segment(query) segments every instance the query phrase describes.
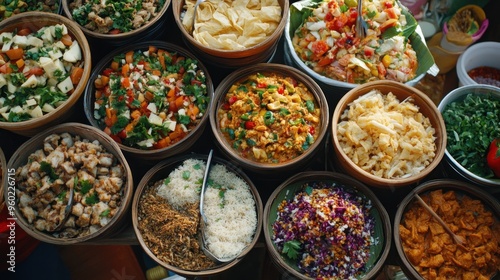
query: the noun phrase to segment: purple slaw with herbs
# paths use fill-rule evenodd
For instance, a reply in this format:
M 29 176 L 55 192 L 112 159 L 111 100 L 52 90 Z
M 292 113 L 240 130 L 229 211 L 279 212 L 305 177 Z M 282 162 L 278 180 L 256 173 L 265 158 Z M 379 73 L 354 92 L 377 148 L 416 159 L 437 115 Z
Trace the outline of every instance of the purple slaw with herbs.
M 291 200 L 284 200 L 279 204 L 276 220 L 273 224 L 272 241 L 276 246 L 279 253 L 297 260 L 297 265 L 301 273 L 317 279 L 329 278 L 348 279 L 353 279 L 367 271 L 367 263 L 370 257 L 370 247 L 375 241 L 373 237 L 375 220 L 369 213 L 372 206 L 371 200 L 363 197 L 336 183 L 314 182 L 304 184 Z

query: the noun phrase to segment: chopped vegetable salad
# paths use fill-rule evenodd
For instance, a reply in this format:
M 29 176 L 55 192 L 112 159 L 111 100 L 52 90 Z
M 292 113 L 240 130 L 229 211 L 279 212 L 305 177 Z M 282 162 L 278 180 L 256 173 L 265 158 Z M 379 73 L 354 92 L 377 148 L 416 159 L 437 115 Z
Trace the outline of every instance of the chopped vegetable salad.
M 146 50 L 135 50 L 120 54 L 114 57 L 109 65 L 103 69 L 94 81 L 95 92 L 94 117 L 107 134 L 117 142 L 131 147 L 143 149 L 158 149 L 167 147 L 182 140 L 200 122 L 206 111 L 210 101 L 207 88 L 205 72 L 199 68 L 198 61 L 175 53 L 151 46 Z
M 82 78 L 84 67 L 80 45 L 68 32 L 67 27 L 63 24 L 57 24 L 34 30 L 27 28 L 22 28 L 0 34 L 0 121 L 9 122 L 19 122 L 42 116 L 53 111 L 67 100 Z

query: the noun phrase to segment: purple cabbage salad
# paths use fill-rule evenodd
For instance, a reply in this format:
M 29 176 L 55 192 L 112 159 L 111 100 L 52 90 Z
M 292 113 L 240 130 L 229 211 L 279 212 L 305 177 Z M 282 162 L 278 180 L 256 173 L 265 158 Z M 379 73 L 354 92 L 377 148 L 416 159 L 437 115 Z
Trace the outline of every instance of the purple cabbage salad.
M 284 200 L 279 204 L 277 217 L 273 225 L 273 235 L 272 240 L 280 253 L 291 259 L 295 260 L 300 272 L 307 276 L 319 279 L 326 278 L 353 279 L 367 272 L 368 268 L 367 263 L 370 257 L 370 248 L 377 240 L 373 238 L 375 219 L 369 214 L 372 204 L 370 200 L 337 183 L 311 182 L 303 185 L 291 200 Z

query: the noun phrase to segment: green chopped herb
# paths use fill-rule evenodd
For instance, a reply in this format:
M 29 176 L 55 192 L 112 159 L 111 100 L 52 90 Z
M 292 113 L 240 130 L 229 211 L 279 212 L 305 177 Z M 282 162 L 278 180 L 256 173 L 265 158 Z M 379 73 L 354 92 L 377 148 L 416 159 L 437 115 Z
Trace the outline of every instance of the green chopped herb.
M 85 203 L 88 205 L 93 205 L 99 202 L 99 198 L 97 193 L 95 192 L 91 195 L 86 197 L 85 199 Z
M 298 250 L 300 249 L 300 242 L 296 240 L 292 240 L 284 243 L 283 252 L 283 254 L 285 254 L 291 259 L 297 259 L 299 254 Z
M 109 208 L 107 209 L 100 213 L 102 214 L 98 215 L 101 217 L 105 217 L 109 216 L 110 212 L 110 209 Z
M 55 172 L 55 171 L 52 166 L 48 163 L 44 161 L 43 161 L 41 162 L 40 163 L 40 169 L 41 171 L 46 173 L 52 181 L 58 179 L 59 177 Z

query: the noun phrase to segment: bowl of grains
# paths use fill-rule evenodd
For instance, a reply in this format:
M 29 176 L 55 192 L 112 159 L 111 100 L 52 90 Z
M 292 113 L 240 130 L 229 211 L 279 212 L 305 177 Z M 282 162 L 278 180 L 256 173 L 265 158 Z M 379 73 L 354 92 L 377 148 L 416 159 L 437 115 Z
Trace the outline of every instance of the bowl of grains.
M 236 70 L 225 78 L 216 89 L 214 104 L 210 112 L 210 120 L 212 131 L 216 139 L 216 143 L 226 155 L 248 170 L 260 173 L 292 172 L 306 166 L 323 146 L 329 123 L 329 107 L 322 90 L 312 79 L 298 70 L 285 65 L 268 63 L 262 63 Z
M 181 0 L 172 2 L 173 13 L 177 25 L 181 32 L 183 39 L 190 50 L 206 62 L 214 66 L 232 69 L 270 61 L 275 53 L 287 19 L 289 4 L 288 0 L 251 1 L 241 0 L 229 1 L 213 0 L 207 0 L 201 3 L 195 8 L 196 0 Z M 192 16 L 196 10 L 196 17 Z
M 68 18 L 78 24 L 84 33 L 93 41 L 100 44 L 105 43 L 104 47 L 108 45 L 112 47 L 122 46 L 128 44 L 145 40 L 151 40 L 159 38 L 164 30 L 166 13 L 170 4 L 171 0 L 150 0 L 140 1 L 136 0 L 126 1 L 102 1 L 80 0 L 62 0 L 63 13 Z
M 469 183 L 452 179 L 435 179 L 421 184 L 411 191 L 400 203 L 394 218 L 394 243 L 398 258 L 396 259 L 405 275 L 410 279 L 499 279 L 500 259 L 500 205 L 496 199 L 488 193 Z M 444 222 L 454 234 L 462 238 L 463 244 L 458 244 L 436 219 L 424 208 L 422 203 L 417 199 L 416 195 L 420 196 L 424 203 L 428 205 Z
M 393 81 L 374 81 L 359 86 L 346 93 L 339 102 L 334 111 L 332 121 L 332 138 L 335 155 L 334 162 L 339 169 L 370 186 L 377 187 L 383 189 L 408 186 L 417 183 L 431 173 L 439 164 L 444 156 L 447 140 L 447 136 L 443 118 L 433 101 L 421 91 L 407 85 Z
M 362 183 L 344 174 L 326 171 L 307 171 L 292 176 L 275 189 L 265 205 L 263 225 L 266 245 L 276 266 L 290 277 L 301 279 L 372 279 L 380 272 L 389 253 L 392 233 L 389 215 L 374 193 Z
M 45 0 L 41 1 L 27 0 L 22 1 L 3 1 L 0 5 L 0 21 L 21 13 L 25 12 L 34 11 L 48 12 L 56 14 L 61 14 L 62 10 L 61 0 Z
M 73 110 L 84 90 L 91 72 L 91 53 L 89 44 L 84 34 L 76 24 L 61 15 L 45 12 L 23 12 L 0 22 L 0 43 L 2 50 L 0 73 L 0 128 L 25 136 L 32 136 L 45 129 L 62 122 L 70 117 L 75 110 Z
M 200 214 L 199 210 L 201 185 L 206 167 L 207 156 L 198 154 L 186 154 L 162 161 L 149 170 L 139 183 L 133 200 L 132 213 L 133 227 L 141 246 L 148 256 L 168 270 L 185 277 L 206 277 L 216 275 L 236 265 L 253 247 L 259 238 L 262 224 L 262 201 L 253 183 L 245 174 L 225 160 L 216 157 L 212 159 L 203 205 L 204 212 L 207 219 L 205 226 L 205 246 L 218 258 L 233 258 L 227 262 L 217 262 L 205 255 L 200 242 Z
M 31 236 L 43 242 L 61 245 L 80 243 L 110 237 L 123 229 L 126 223 L 133 194 L 133 182 L 131 170 L 123 154 L 115 142 L 103 132 L 86 124 L 74 123 L 65 123 L 48 129 L 31 138 L 20 146 L 11 157 L 7 166 L 14 170 L 16 196 L 14 212 L 18 225 Z M 5 194 L 5 199 L 9 199 Z

